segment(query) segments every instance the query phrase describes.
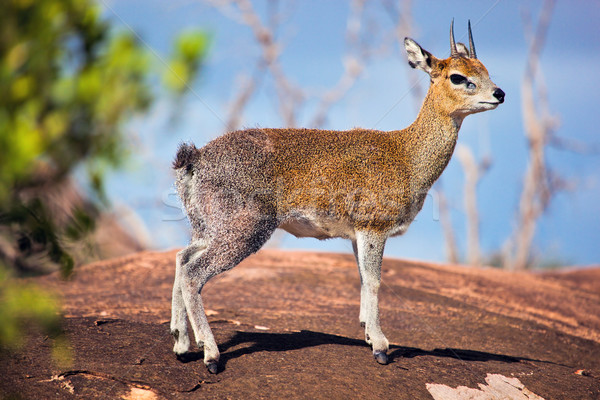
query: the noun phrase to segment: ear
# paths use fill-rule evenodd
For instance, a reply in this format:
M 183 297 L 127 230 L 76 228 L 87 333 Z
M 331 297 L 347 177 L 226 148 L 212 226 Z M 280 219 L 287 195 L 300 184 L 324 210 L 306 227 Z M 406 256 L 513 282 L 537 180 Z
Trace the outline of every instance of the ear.
M 457 50 L 458 54 L 468 58 L 470 58 L 470 54 L 465 44 L 459 42 L 456 46 L 457 46 Z
M 407 52 L 408 60 L 409 65 L 413 68 L 420 69 L 431 75 L 432 71 L 437 64 L 439 60 L 430 53 L 422 48 L 420 45 L 413 40 L 409 38 L 405 38 L 404 41 L 405 48 Z

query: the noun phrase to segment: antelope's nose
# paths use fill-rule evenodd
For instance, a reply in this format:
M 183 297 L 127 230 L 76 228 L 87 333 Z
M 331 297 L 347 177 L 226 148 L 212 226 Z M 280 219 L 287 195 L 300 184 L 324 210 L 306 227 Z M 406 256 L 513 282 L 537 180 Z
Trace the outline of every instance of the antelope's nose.
M 505 96 L 505 92 L 499 88 L 496 88 L 493 94 L 493 96 L 500 102 L 498 103 L 503 103 L 504 101 Z

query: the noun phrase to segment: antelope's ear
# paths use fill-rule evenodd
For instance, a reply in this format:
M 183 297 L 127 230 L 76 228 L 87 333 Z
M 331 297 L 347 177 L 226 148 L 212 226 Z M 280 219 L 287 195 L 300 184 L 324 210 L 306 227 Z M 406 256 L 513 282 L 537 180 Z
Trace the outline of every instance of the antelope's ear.
M 465 44 L 459 42 L 458 44 L 457 42 L 457 50 L 458 54 L 467 58 L 470 58 L 470 53 Z
M 409 38 L 405 38 L 404 43 L 408 58 L 409 65 L 413 68 L 420 69 L 431 75 L 432 71 L 436 66 L 439 60 L 430 53 L 422 48 L 420 45 L 413 40 Z

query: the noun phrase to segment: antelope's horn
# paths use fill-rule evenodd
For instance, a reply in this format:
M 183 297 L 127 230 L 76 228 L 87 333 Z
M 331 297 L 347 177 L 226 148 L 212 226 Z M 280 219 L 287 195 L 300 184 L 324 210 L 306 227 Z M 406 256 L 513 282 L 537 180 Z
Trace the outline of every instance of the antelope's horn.
M 475 46 L 473 40 L 470 21 L 469 19 L 468 25 L 469 45 L 470 58 L 477 59 L 476 51 L 475 50 Z
M 454 18 L 451 23 L 450 34 L 450 39 L 451 55 L 449 56 L 453 57 L 457 55 L 458 53 L 454 37 L 454 30 L 453 28 Z

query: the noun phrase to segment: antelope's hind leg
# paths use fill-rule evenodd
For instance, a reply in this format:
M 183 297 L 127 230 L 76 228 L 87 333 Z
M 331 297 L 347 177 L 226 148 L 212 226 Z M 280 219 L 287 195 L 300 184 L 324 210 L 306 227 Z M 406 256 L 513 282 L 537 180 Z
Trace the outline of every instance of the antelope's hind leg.
M 201 295 L 201 291 L 203 287 L 210 278 L 217 274 L 206 268 L 202 268 L 203 262 L 208 249 L 206 249 L 179 268 L 177 273 L 181 292 L 181 297 L 184 303 L 184 308 L 193 330 L 197 346 L 204 349 L 204 362 L 211 373 L 217 373 L 217 363 L 219 359 L 219 351 L 206 316 Z M 180 317 L 174 314 L 172 318 L 177 319 Z
M 204 348 L 204 362 L 210 373 L 217 373 L 220 353 L 206 316 L 201 295 L 202 288 L 211 278 L 236 266 L 246 257 L 260 249 L 276 228 L 275 219 L 266 218 L 251 212 L 227 213 L 236 220 L 213 224 L 220 228 L 212 232 L 205 248 L 199 251 L 195 249 L 194 256 L 190 256 L 188 261 L 184 263 L 184 258 L 178 270 L 178 277 L 181 294 L 198 346 Z M 173 319 L 177 322 L 181 314 L 174 314 Z
M 190 343 L 187 326 L 187 312 L 183 298 L 182 287 L 182 266 L 188 262 L 193 258 L 198 256 L 206 247 L 203 242 L 197 241 L 184 249 L 177 253 L 176 262 L 175 276 L 172 295 L 172 309 L 170 331 L 174 339 L 174 346 L 173 350 L 175 354 L 179 356 L 189 351 Z

